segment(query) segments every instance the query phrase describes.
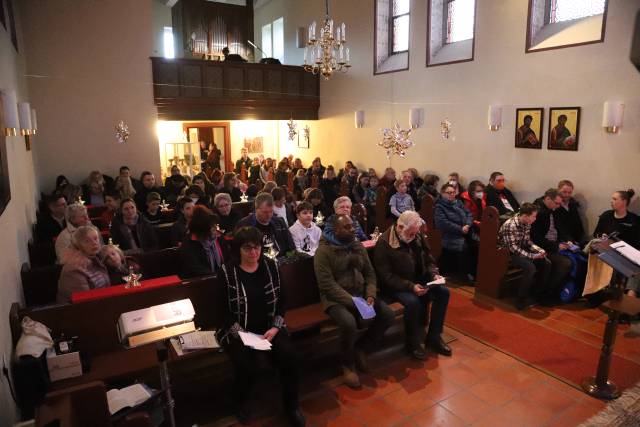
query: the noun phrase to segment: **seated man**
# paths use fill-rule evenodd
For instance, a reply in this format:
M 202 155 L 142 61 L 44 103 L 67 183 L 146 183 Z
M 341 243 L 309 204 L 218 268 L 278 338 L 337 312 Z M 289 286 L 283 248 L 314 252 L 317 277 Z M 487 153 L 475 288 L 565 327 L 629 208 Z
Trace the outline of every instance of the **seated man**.
M 296 208 L 297 216 L 297 220 L 289 229 L 294 241 L 297 251 L 310 256 L 314 256 L 319 244 L 320 239 L 323 231 L 313 222 L 313 205 L 309 202 L 303 200 Z
M 487 185 L 485 189 L 486 197 L 486 205 L 495 207 L 498 211 L 501 217 L 511 216 L 519 210 L 520 206 L 510 190 L 505 185 L 505 176 L 500 172 L 493 172 L 490 176 L 489 185 Z
M 277 257 L 283 257 L 289 252 L 294 252 L 296 248 L 291 235 L 283 219 L 274 215 L 273 208 L 274 203 L 273 196 L 267 193 L 260 193 L 254 201 L 255 212 L 240 220 L 236 225 L 236 229 L 247 226 L 259 228 L 263 235 L 263 252 L 267 253 L 272 246 L 278 253 Z
M 547 254 L 547 258 L 551 263 L 550 281 L 547 295 L 540 295 L 551 303 L 555 300 L 559 300 L 560 288 L 566 281 L 572 268 L 571 260 L 566 256 L 559 254 L 560 251 L 569 249 L 571 243 L 567 233 L 562 224 L 558 219 L 557 212 L 562 203 L 562 198 L 556 189 L 551 188 L 547 190 L 542 197 L 535 201 L 539 209 L 536 221 L 531 225 L 531 237 L 534 244 L 544 249 Z
M 164 192 L 162 188 L 156 186 L 156 179 L 153 173 L 148 171 L 144 171 L 141 175 L 140 182 L 141 180 L 141 188 L 136 190 L 135 197 L 135 201 L 137 208 L 138 212 L 142 212 L 146 211 L 147 199 L 148 194 L 152 192 L 156 192 L 160 195 L 161 199 L 164 198 Z
M 47 204 L 48 212 L 39 217 L 36 226 L 36 234 L 39 242 L 50 243 L 60 234 L 62 230 L 66 228 L 65 213 L 67 205 L 66 200 L 61 192 L 55 192 L 47 198 Z
M 575 244 L 580 245 L 585 239 L 585 233 L 583 223 L 579 213 L 580 205 L 572 196 L 573 195 L 574 187 L 572 182 L 568 180 L 561 180 L 558 184 L 557 189 L 562 199 L 561 207 L 556 211 L 558 219 L 562 224 L 569 236 L 569 237 Z
M 326 222 L 323 231 L 323 235 L 330 236 L 333 232 L 333 220 L 336 215 L 346 215 L 350 216 L 355 228 L 356 238 L 360 241 L 365 241 L 370 239 L 365 233 L 355 217 L 351 213 L 352 203 L 349 197 L 345 196 L 341 196 L 336 199 L 333 204 L 335 214 L 330 216 Z
M 537 205 L 530 203 L 524 203 L 517 214 L 506 221 L 499 230 L 498 236 L 500 244 L 509 251 L 511 264 L 522 269 L 523 273 L 518 284 L 516 306 L 517 310 L 523 310 L 534 305 L 536 301 L 533 297 L 532 287 L 534 283 L 534 277 L 538 272 L 540 277 L 535 292 L 541 294 L 545 291 L 549 276 L 551 263 L 546 257 L 546 251 L 534 244 L 530 237 L 531 225 L 535 222 L 539 209 Z
M 55 245 L 55 250 L 58 264 L 65 264 L 65 255 L 72 245 L 72 237 L 78 227 L 92 225 L 85 206 L 78 203 L 74 203 L 67 206 L 65 215 L 67 227 L 61 231 L 56 240 Z
M 377 296 L 376 276 L 366 250 L 355 237 L 354 223 L 348 215 L 341 214 L 332 216 L 332 235 L 322 237 L 314 258 L 314 268 L 322 302 L 326 312 L 337 324 L 340 330 L 341 340 L 342 366 L 345 384 L 355 389 L 361 385 L 355 367 L 364 372 L 368 371 L 364 351 L 370 351 L 377 340 L 381 339 L 388 327 L 393 323 L 394 317 L 393 311 Z M 367 320 L 363 319 L 352 297 L 360 297 L 375 309 L 375 318 Z M 366 333 L 356 342 L 358 327 L 367 329 Z
M 441 335 L 449 299 L 449 290 L 443 285 L 433 285 L 426 288 L 425 284 L 440 278 L 437 267 L 424 234 L 420 232 L 423 222 L 419 214 L 413 211 L 406 211 L 400 215 L 395 224 L 384 232 L 376 242 L 374 264 L 380 283 L 380 287 L 385 295 L 400 302 L 404 307 L 404 316 L 407 351 L 416 359 L 423 360 L 427 357 L 422 343 L 439 354 L 448 356 L 452 354 L 450 347 L 442 340 Z M 426 306 L 432 302 L 429 320 L 429 329 L 425 339 Z
M 100 216 L 101 227 L 105 230 L 111 229 L 110 228 L 113 218 L 119 209 L 120 205 L 121 197 L 119 192 L 115 190 L 108 190 L 105 194 L 105 206 L 106 208 Z

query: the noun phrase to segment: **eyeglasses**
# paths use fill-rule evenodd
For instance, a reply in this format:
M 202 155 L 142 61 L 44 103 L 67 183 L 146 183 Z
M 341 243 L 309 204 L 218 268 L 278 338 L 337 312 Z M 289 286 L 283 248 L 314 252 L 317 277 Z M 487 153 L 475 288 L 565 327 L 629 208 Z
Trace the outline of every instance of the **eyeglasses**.
M 243 245 L 239 248 L 244 252 L 261 251 L 262 249 L 262 247 L 261 246 L 253 245 Z

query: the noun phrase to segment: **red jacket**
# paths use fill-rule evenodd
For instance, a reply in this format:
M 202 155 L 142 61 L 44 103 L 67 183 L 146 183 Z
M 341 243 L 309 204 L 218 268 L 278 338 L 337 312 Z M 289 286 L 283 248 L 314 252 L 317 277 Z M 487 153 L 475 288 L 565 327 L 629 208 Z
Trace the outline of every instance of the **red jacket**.
M 481 201 L 482 210 L 480 211 L 476 203 L 471 198 L 468 191 L 462 192 L 460 196 L 465 206 L 471 213 L 474 219 L 474 224 L 478 226 L 480 225 L 482 214 L 486 207 L 486 194 L 483 194 L 483 197 Z

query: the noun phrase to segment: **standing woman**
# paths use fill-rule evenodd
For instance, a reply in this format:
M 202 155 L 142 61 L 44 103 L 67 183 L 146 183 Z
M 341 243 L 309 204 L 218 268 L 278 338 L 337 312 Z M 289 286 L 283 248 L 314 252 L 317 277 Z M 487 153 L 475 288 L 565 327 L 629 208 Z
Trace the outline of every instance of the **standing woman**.
M 618 232 L 618 238 L 626 242 L 635 248 L 640 249 L 640 217 L 632 212 L 628 211 L 629 204 L 635 193 L 633 189 L 629 189 L 625 191 L 617 191 L 613 193 L 610 203 L 612 209 L 606 211 L 600 216 L 594 232 L 594 236 L 598 237 L 604 234 L 609 235 L 614 232 Z
M 209 152 L 207 158 L 207 163 L 210 164 L 213 169 L 221 169 L 221 160 L 222 154 L 221 150 L 217 146 L 215 142 L 209 145 Z
M 299 381 L 298 358 L 291 343 L 289 334 L 284 323 L 284 302 L 281 297 L 279 272 L 275 262 L 262 256 L 262 233 L 254 227 L 242 227 L 234 232 L 231 262 L 223 266 L 221 275 L 226 294 L 225 326 L 218 331 L 217 339 L 229 354 L 234 366 L 233 402 L 238 420 L 243 423 L 248 419 L 245 410 L 246 398 L 249 394 L 258 370 L 257 356 L 262 352 L 244 346 L 239 336 L 239 332 L 250 332 L 261 336 L 271 343 L 270 358 L 273 364 L 278 369 L 282 386 L 282 399 L 287 419 L 292 426 L 305 426 L 305 420 L 298 407 L 298 385 Z

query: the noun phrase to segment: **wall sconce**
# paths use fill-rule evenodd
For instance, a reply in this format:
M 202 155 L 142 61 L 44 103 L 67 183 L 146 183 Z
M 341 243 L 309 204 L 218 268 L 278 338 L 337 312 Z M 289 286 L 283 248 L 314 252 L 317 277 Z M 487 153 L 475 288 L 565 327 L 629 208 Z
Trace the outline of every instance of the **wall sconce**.
M 365 119 L 365 111 L 363 110 L 357 110 L 354 115 L 355 119 L 355 127 L 358 128 L 362 128 L 364 127 Z
M 623 102 L 617 101 L 607 101 L 604 103 L 603 114 L 603 118 L 602 125 L 607 133 L 617 133 L 622 124 L 625 106 Z
M 498 105 L 490 105 L 488 109 L 488 126 L 491 131 L 497 131 L 501 128 L 502 122 L 502 106 Z
M 22 102 L 18 104 L 19 120 L 21 132 L 22 135 L 25 136 L 25 143 L 27 151 L 31 150 L 30 149 L 30 136 L 32 132 L 31 117 L 31 110 L 29 102 Z
M 6 136 L 16 136 L 19 125 L 18 111 L 16 94 L 15 91 L 2 91 L 1 95 L 4 113 L 5 125 L 4 131 Z
M 413 129 L 419 128 L 422 123 L 423 123 L 422 119 L 424 110 L 421 108 L 410 108 L 409 113 L 409 117 L 410 127 Z
M 37 124 L 37 118 L 36 111 L 35 109 L 31 109 L 31 117 L 32 133 L 34 136 L 37 132 L 38 127 Z

